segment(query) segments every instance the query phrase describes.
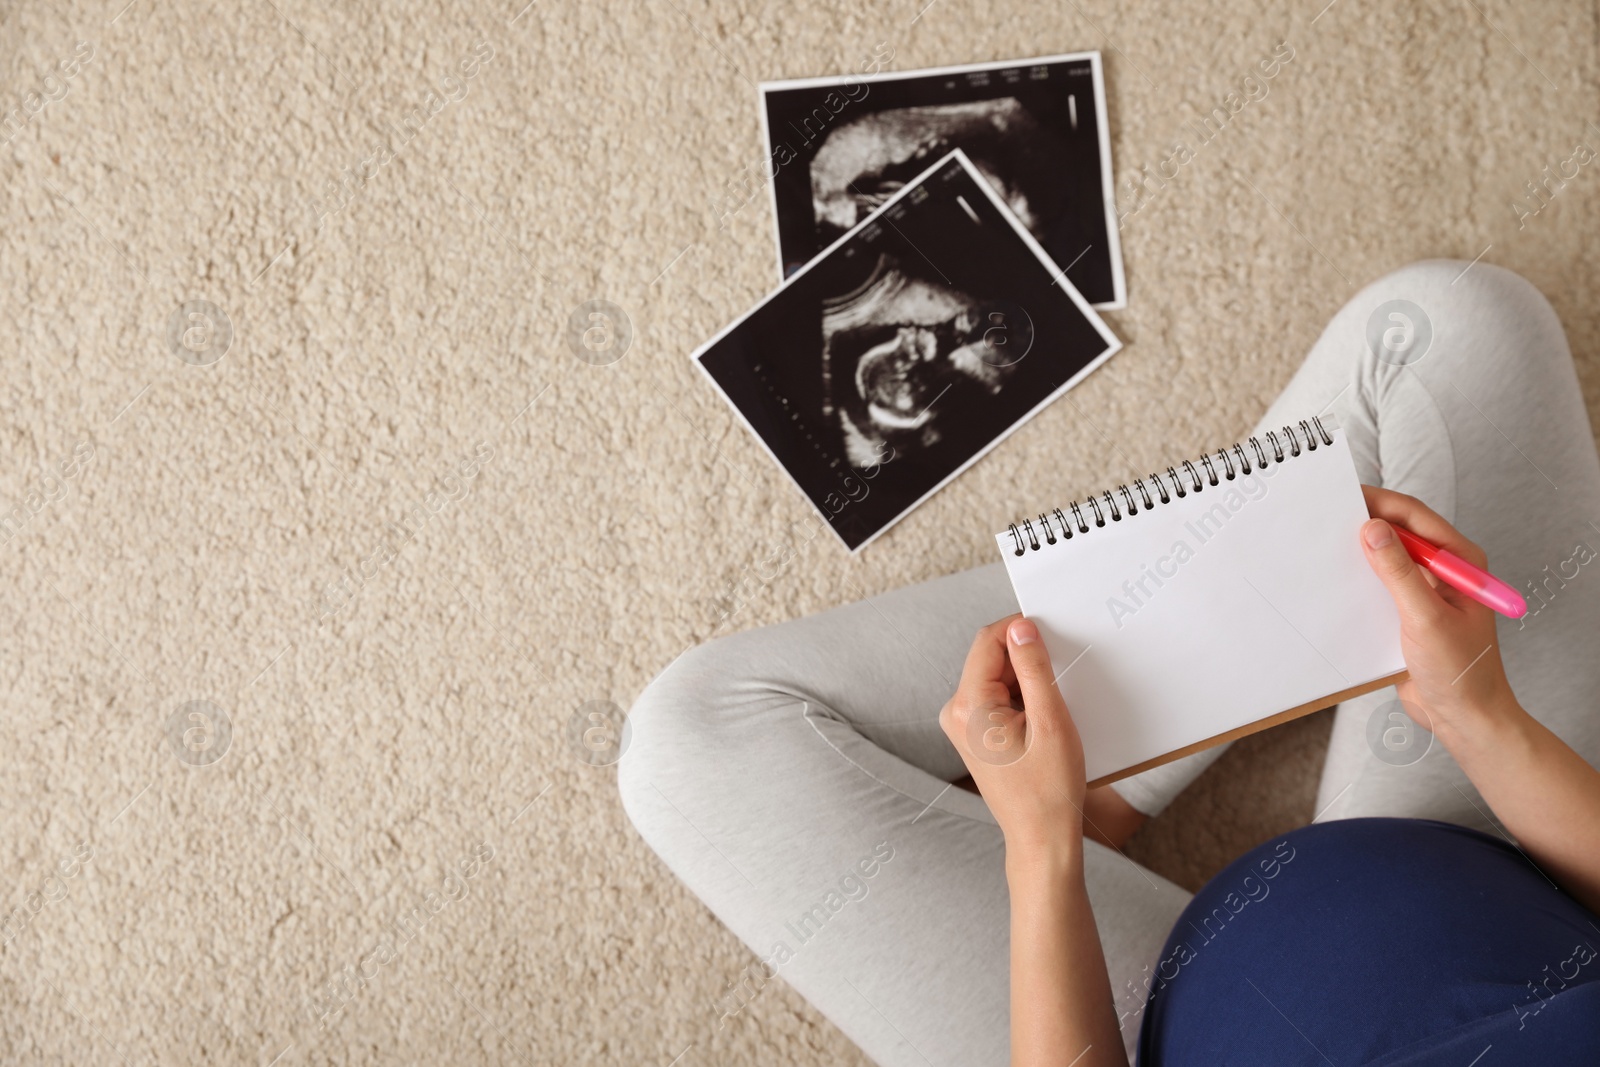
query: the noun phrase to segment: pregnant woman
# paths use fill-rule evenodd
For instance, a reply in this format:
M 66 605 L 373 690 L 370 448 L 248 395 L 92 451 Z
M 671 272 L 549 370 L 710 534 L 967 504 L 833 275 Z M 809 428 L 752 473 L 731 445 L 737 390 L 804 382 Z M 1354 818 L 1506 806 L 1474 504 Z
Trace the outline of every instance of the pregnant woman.
M 1123 856 L 1117 847 L 1217 757 L 1216 749 L 1086 792 L 1081 747 L 1036 628 L 1020 616 L 999 563 L 770 628 L 725 637 L 683 655 L 638 698 L 619 780 L 628 815 L 665 862 L 758 956 L 881 1064 L 1301 1064 L 1470 1065 L 1600 1063 L 1600 595 L 1600 465 L 1564 333 L 1545 299 L 1520 277 L 1491 266 L 1437 261 L 1412 265 L 1369 286 L 1339 312 L 1261 424 L 1268 428 L 1331 409 L 1346 430 L 1373 517 L 1359 533 L 1369 561 L 1396 601 L 1410 681 L 1338 707 L 1313 823 L 1242 856 L 1193 896 Z M 1501 620 L 1412 565 L 1392 532 L 1400 525 L 1510 579 L 1529 599 L 1527 619 Z M 1394 299 L 1417 305 L 1431 324 L 1432 343 L 1416 360 L 1368 343 L 1368 323 Z M 1398 762 L 1367 741 L 1368 720 L 1397 698 L 1433 734 L 1422 758 Z M 971 751 L 970 717 L 997 704 L 1013 709 L 1002 730 L 1010 761 Z M 969 773 L 982 795 L 952 786 Z

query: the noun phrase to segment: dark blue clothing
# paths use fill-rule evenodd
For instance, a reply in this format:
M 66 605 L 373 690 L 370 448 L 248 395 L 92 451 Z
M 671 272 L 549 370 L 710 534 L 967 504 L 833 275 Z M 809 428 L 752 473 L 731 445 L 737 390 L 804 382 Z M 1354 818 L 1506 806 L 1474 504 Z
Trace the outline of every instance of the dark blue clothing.
M 1355 819 L 1309 825 L 1252 851 L 1221 872 L 1196 895 L 1170 935 L 1159 965 L 1151 971 L 1138 1060 L 1141 1067 L 1256 1065 L 1506 1067 L 1510 1065 L 1600 1064 L 1600 920 L 1550 882 L 1527 858 L 1503 840 L 1447 823 L 1406 819 Z

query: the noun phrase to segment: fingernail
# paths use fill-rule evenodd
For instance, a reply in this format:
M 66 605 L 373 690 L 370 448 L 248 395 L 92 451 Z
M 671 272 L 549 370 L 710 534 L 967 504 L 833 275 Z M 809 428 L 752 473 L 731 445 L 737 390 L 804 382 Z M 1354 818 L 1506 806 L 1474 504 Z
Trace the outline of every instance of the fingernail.
M 1027 619 L 1018 619 L 1011 624 L 1008 629 L 1009 637 L 1013 644 L 1022 645 L 1033 643 L 1039 640 L 1039 632 L 1034 623 Z
M 1374 549 L 1380 549 L 1388 546 L 1393 541 L 1393 534 L 1389 525 L 1384 520 L 1375 520 L 1368 521 L 1363 530 L 1363 536 L 1368 546 Z

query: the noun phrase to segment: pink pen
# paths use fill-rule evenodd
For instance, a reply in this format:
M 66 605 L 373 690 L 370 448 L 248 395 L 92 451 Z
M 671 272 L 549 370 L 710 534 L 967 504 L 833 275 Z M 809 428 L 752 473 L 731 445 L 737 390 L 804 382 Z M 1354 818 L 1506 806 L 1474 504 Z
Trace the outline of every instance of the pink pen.
M 1443 582 L 1475 600 L 1510 618 L 1522 618 L 1528 611 L 1526 601 L 1512 586 L 1454 554 L 1429 542 L 1402 528 L 1394 526 L 1409 555 Z

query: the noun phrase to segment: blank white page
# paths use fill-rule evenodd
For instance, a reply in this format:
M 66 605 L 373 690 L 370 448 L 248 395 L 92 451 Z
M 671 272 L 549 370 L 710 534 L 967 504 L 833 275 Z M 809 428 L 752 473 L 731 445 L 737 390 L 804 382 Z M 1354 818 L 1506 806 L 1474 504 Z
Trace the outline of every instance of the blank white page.
M 1112 521 L 1103 497 L 1098 498 L 1106 525 L 1097 528 L 1090 508 L 1079 505 L 1090 529 L 1064 540 L 1052 519 L 1057 544 L 1046 544 L 1036 516 L 1032 523 L 1041 548 L 1017 556 L 1010 531 L 997 536 L 1021 609 L 1040 626 L 1064 696 L 1083 739 L 1089 781 L 1403 670 L 1397 610 L 1363 555 L 1358 536 L 1367 512 L 1345 437 L 1335 426 L 1332 443 L 1275 461 L 1269 443 L 1262 441 L 1268 463 L 1262 468 L 1247 444 L 1252 471 L 1226 481 L 1224 465 L 1211 453 L 1219 484 L 1207 485 L 1202 465 L 1200 493 L 1177 464 L 1189 495 L 1162 504 L 1151 487 L 1152 509 L 1132 491 L 1139 512 Z

